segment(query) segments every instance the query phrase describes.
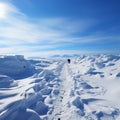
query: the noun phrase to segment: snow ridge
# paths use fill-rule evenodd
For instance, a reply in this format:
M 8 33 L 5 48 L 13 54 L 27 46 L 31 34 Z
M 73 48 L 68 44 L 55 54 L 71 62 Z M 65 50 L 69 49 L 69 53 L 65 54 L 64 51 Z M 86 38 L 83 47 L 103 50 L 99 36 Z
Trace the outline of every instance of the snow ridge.
M 119 94 L 120 88 L 119 89 L 120 79 L 120 55 L 98 55 L 96 56 L 83 56 L 79 57 L 71 58 L 71 62 L 70 64 L 64 59 L 45 59 L 41 58 L 37 60 L 25 60 L 23 56 L 1 56 L 0 59 L 1 62 L 0 65 L 0 120 L 120 120 L 120 104 L 119 100 L 120 98 Z

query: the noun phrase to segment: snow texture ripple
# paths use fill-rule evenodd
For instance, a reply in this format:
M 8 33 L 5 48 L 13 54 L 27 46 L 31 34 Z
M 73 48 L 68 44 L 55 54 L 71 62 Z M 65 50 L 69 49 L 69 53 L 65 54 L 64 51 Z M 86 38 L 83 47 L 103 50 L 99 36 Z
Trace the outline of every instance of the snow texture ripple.
M 120 97 L 119 92 L 120 94 L 120 55 L 109 55 L 79 56 L 71 58 L 71 62 L 69 64 L 65 58 L 59 59 L 48 59 L 40 58 L 37 60 L 27 60 L 22 56 L 17 55 L 15 56 L 0 56 L 0 120 L 120 120 L 120 100 L 119 102 Z

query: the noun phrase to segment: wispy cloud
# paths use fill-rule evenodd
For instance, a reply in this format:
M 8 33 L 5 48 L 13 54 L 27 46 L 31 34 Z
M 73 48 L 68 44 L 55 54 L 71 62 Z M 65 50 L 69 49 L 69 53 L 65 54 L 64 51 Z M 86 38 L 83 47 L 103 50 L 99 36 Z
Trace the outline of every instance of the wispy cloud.
M 11 17 L 11 15 L 17 15 L 21 16 L 22 14 L 22 16 L 25 15 L 21 12 L 20 12 L 18 8 L 17 8 L 9 2 L 7 0 L 6 2 L 4 1 L 5 2 L 1 1 L 0 4 L 0 19 L 4 19 L 4 20 L 8 18 L 9 17 Z
M 56 49 L 59 48 L 68 44 L 82 44 L 94 42 L 102 40 L 113 40 L 111 39 L 116 37 L 115 36 L 111 37 L 97 35 L 93 34 L 85 36 L 81 33 L 89 29 L 96 24 L 97 24 L 95 20 L 77 20 L 65 18 L 43 18 L 39 19 L 30 18 L 9 2 L 0 2 L 0 46 L 4 46 L 5 47 L 0 47 L 0 54 L 24 54 L 28 56 L 31 55 L 38 55 L 42 54 L 46 55 L 56 53 L 77 53 L 79 52 L 74 50 L 72 51 L 64 50 L 60 52 L 61 51 Z M 120 36 L 117 36 L 116 38 L 117 40 Z M 79 34 L 79 36 L 77 35 L 75 34 Z

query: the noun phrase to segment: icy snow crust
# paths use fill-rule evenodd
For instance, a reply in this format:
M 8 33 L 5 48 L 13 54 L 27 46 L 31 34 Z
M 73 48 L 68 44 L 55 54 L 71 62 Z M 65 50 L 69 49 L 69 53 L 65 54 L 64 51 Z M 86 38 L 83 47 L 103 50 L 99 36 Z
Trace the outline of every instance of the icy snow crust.
M 0 59 L 0 120 L 120 120 L 120 76 L 120 55 L 98 55 L 96 56 L 84 56 L 73 58 L 71 58 L 71 64 L 67 63 L 67 60 L 63 59 L 47 59 L 29 60 L 25 60 L 23 56 L 1 56 Z

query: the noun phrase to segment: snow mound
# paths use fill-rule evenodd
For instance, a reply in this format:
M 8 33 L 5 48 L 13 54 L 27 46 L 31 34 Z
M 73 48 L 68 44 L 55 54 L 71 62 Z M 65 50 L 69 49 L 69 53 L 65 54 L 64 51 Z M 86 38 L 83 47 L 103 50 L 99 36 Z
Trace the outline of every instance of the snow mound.
M 36 104 L 35 109 L 35 111 L 40 115 L 46 115 L 49 109 L 50 108 L 46 105 L 44 105 L 46 104 L 41 101 L 40 101 Z
M 72 102 L 74 106 L 75 106 L 81 110 L 83 111 L 84 109 L 84 105 L 81 99 L 79 98 L 81 97 L 78 97 Z
M 41 119 L 37 113 L 31 109 L 28 109 L 24 110 L 20 109 L 16 111 L 15 111 L 6 117 L 4 120 L 41 120 Z
M 120 72 L 118 73 L 117 73 L 116 77 L 120 77 Z
M 33 74 L 35 70 L 33 66 L 32 67 L 29 61 L 24 59 L 24 56 L 18 55 L 14 56 L 1 56 L 0 59 L 0 74 L 6 75 L 9 76 L 14 79 L 20 79 L 33 75 Z
M 0 88 L 7 88 L 12 87 L 16 85 L 14 79 L 11 78 L 5 75 L 0 75 Z

